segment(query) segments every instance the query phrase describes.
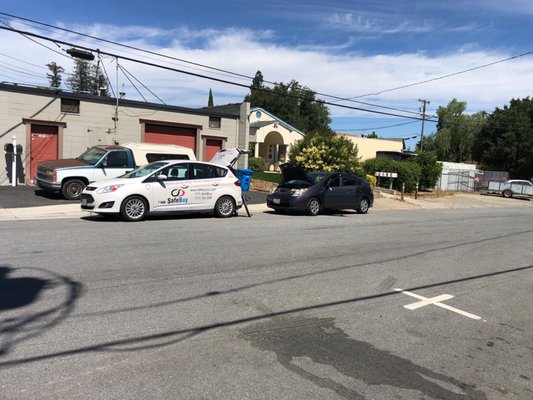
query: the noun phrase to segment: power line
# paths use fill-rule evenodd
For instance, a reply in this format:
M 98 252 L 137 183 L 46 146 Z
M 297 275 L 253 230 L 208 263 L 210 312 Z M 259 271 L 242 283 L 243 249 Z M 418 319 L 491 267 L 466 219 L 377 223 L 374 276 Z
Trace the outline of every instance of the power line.
M 146 86 L 138 79 L 121 65 L 119 65 L 119 67 L 124 74 L 130 81 L 131 84 L 137 89 L 133 83 L 128 77 L 127 75 L 131 76 L 134 79 L 148 91 L 155 97 L 163 104 L 166 105 L 166 103 L 152 91 Z M 144 98 L 144 96 L 140 95 Z
M 204 75 L 149 62 L 128 57 L 120 56 L 121 59 L 153 67 L 201 78 L 244 88 L 249 89 L 251 86 L 227 80 Z M 31 36 L 61 44 L 66 45 L 91 52 L 98 52 L 102 54 L 118 58 L 120 57 L 115 54 L 105 52 L 97 49 L 93 49 L 85 46 L 79 46 L 72 43 L 60 40 L 47 38 L 41 35 L 16 29 L 11 27 L 7 28 L 0 26 L 0 29 L 18 33 L 24 36 L 28 35 Z M 326 105 L 352 110 L 397 117 L 416 120 L 422 120 L 422 118 L 418 117 L 396 114 L 388 112 L 367 109 L 328 102 L 323 100 L 316 100 L 316 101 Z M 265 88 L 254 88 L 255 90 L 259 90 L 279 95 L 290 98 L 301 99 L 299 96 L 287 94 L 277 93 Z
M 408 122 L 400 123 L 392 125 L 382 126 L 378 127 L 362 128 L 352 129 L 348 128 L 342 129 L 334 129 L 337 131 L 359 131 L 374 130 L 391 128 L 416 123 L 419 121 L 410 121 Z
M 392 91 L 398 90 L 415 86 L 447 78 L 470 72 L 495 65 L 501 63 L 533 54 L 533 51 L 529 51 L 524 53 L 506 58 L 475 67 L 452 73 L 438 77 L 433 78 L 413 83 L 400 86 L 393 88 L 380 91 L 373 93 L 369 93 L 349 98 L 352 99 L 377 95 Z
M 56 30 L 60 30 L 66 32 L 95 40 L 138 51 L 177 61 L 215 71 L 250 80 L 254 80 L 254 77 L 219 68 L 214 67 L 204 64 L 194 62 L 180 58 L 174 57 L 133 46 L 97 37 L 72 30 L 55 26 L 42 22 L 17 16 L 11 14 L 0 12 L 0 15 L 4 15 L 13 18 L 39 25 L 45 26 Z M 312 91 L 317 95 L 335 99 L 335 101 L 346 101 L 373 107 L 418 115 L 418 113 L 410 111 L 364 102 L 353 100 L 355 98 L 348 98 Z M 276 85 L 276 82 L 265 80 L 263 81 L 269 84 Z

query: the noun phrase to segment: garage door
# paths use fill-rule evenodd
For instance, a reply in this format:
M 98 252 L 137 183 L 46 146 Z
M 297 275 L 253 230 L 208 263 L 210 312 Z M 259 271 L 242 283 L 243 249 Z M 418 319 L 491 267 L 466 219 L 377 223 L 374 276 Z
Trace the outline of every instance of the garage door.
M 196 153 L 196 129 L 176 126 L 171 126 L 152 124 L 145 124 L 145 133 L 144 140 L 146 143 L 173 144 L 183 146 L 191 149 Z
M 31 126 L 31 145 L 30 149 L 31 153 L 30 160 L 30 179 L 33 179 L 37 173 L 37 166 L 40 161 L 49 160 L 56 160 L 58 157 L 58 126 L 52 126 L 33 124 Z
M 205 161 L 210 161 L 215 154 L 220 150 L 222 149 L 222 140 L 220 139 L 206 139 L 205 152 L 205 158 L 204 156 Z

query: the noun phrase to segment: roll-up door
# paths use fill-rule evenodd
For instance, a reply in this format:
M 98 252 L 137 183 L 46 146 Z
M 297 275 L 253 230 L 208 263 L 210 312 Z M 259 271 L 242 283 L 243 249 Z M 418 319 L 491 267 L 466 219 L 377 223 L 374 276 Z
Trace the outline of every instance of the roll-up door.
M 219 139 L 206 139 L 205 150 L 205 158 L 204 156 L 205 161 L 210 161 L 215 154 L 220 150 L 222 149 L 223 140 Z
M 191 149 L 196 153 L 196 129 L 192 128 L 176 126 L 152 124 L 147 123 L 145 126 L 144 142 L 148 143 L 167 144 L 173 144 L 183 146 Z

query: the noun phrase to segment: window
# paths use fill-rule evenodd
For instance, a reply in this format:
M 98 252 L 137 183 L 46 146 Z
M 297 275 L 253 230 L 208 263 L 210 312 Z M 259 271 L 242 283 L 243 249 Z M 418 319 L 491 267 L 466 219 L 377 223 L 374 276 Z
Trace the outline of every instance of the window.
M 340 177 L 338 176 L 334 176 L 336 177 L 332 177 L 328 184 L 329 187 L 339 187 L 340 185 Z
M 346 186 L 356 186 L 360 185 L 360 181 L 355 177 L 345 176 L 343 178 L 343 185 Z
M 225 176 L 227 174 L 227 170 L 224 168 L 206 164 L 193 164 L 192 172 L 193 176 L 191 177 L 194 179 L 207 179 L 221 177 Z
M 62 98 L 61 101 L 61 112 L 68 113 L 79 114 L 80 112 L 80 101 L 75 99 L 70 99 Z
M 212 128 L 220 129 L 221 127 L 221 118 L 219 117 L 211 117 L 210 115 L 209 120 L 209 127 Z
M 114 151 L 109 153 L 104 161 L 104 165 L 109 168 L 126 168 L 129 166 L 128 159 L 128 154 L 124 151 Z
M 167 176 L 167 181 L 185 180 L 188 179 L 188 164 L 179 164 L 177 165 L 172 165 L 166 168 L 161 173 Z
M 150 163 L 155 161 L 170 160 L 189 160 L 189 156 L 185 154 L 170 154 L 150 153 L 146 153 L 146 158 L 149 164 Z

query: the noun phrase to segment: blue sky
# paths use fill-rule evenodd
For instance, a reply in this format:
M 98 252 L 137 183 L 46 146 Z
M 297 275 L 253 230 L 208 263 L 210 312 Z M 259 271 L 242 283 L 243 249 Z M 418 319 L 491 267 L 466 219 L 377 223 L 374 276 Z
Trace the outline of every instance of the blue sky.
M 14 15 L 178 58 L 183 61 L 174 61 L 32 24 L 0 14 L 2 24 L 104 51 L 248 85 L 251 80 L 187 63 L 193 62 L 250 77 L 260 70 L 268 82 L 288 82 L 293 79 L 321 94 L 353 99 L 364 104 L 321 97 L 328 101 L 363 109 L 413 116 L 419 112 L 420 98 L 429 100 L 427 111 L 430 116 L 454 98 L 468 102 L 467 112 L 492 111 L 509 103 L 510 99 L 530 96 L 533 88 L 533 55 L 522 55 L 532 51 L 533 2 L 529 0 L 483 1 L 374 0 L 362 1 L 337 0 L 235 1 L 102 1 L 80 2 L 64 1 L 2 0 L 0 12 Z M 241 101 L 248 91 L 244 88 L 153 68 L 126 61 L 118 61 L 121 66 L 166 103 L 192 107 L 205 107 L 210 87 L 217 104 Z M 72 61 L 59 54 L 64 51 L 52 43 L 39 40 L 40 45 L 20 35 L 0 30 L 0 81 L 46 84 L 44 65 L 53 60 L 69 70 Z M 358 135 L 374 131 L 384 137 L 412 137 L 420 134 L 421 122 L 400 117 L 330 106 L 333 129 Z M 157 98 L 137 84 L 137 90 L 122 72 L 115 78 L 116 63 L 113 57 L 102 57 L 102 63 L 109 72 L 111 85 L 126 93 L 126 98 L 159 102 Z M 425 135 L 434 132 L 434 123 L 425 123 Z M 414 146 L 415 140 L 410 140 L 407 145 Z

